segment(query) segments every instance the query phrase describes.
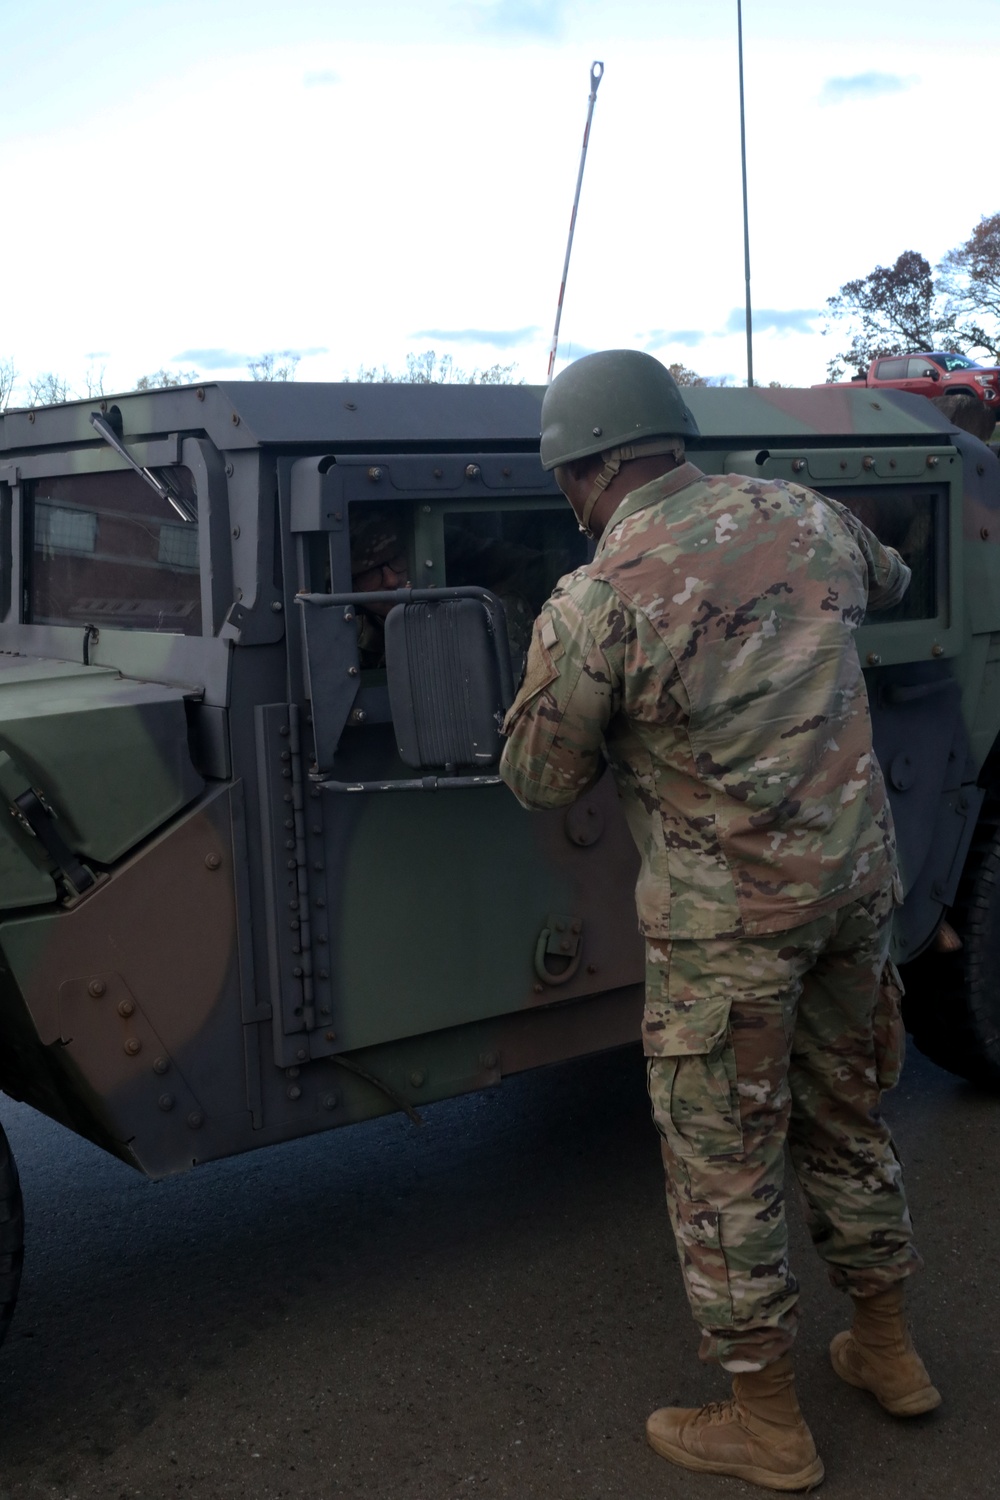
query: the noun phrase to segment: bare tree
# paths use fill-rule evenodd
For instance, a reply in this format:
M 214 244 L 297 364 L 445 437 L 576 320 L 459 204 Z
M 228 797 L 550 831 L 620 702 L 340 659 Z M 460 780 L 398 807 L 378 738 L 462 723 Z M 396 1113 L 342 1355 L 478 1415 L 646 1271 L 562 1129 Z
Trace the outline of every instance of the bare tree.
M 248 367 L 253 380 L 263 382 L 292 382 L 301 357 L 296 351 L 286 350 L 278 352 L 271 352 L 263 354 L 257 359 L 249 362 Z
M 106 366 L 102 365 L 99 369 L 92 363 L 84 374 L 84 395 L 89 399 L 105 395 L 104 380 Z
M 515 380 L 516 363 L 504 365 L 499 363 L 485 369 L 476 368 L 470 374 L 456 367 L 450 354 L 439 357 L 433 349 L 418 353 L 407 353 L 405 372 L 393 372 L 384 364 L 379 367 L 361 365 L 353 379 L 362 383 L 391 383 L 436 384 L 452 383 L 489 385 L 502 384 L 522 384 L 523 380 Z
M 63 404 L 69 397 L 69 386 L 66 380 L 50 371 L 28 380 L 27 385 L 28 399 L 27 404 L 32 407 L 46 405 Z
M 12 359 L 2 359 L 0 363 L 0 409 L 6 408 L 17 378 L 17 373 Z
M 197 383 L 200 377 L 199 372 L 195 370 L 172 372 L 162 368 L 154 372 L 139 377 L 133 389 L 137 391 L 171 388 Z

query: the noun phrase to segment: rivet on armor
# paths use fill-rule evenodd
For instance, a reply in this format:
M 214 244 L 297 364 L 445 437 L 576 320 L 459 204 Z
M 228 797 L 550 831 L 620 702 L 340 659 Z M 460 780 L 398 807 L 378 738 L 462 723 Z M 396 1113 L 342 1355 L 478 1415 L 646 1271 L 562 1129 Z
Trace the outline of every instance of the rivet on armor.
M 933 455 L 929 455 L 927 459 L 927 467 L 932 468 L 937 466 L 939 461 L 937 456 Z
M 160 1109 L 165 1112 L 168 1112 L 174 1108 L 175 1100 L 173 1095 L 169 1093 L 165 1093 L 159 1096 L 158 1104 Z
M 980 535 L 981 539 L 986 540 L 988 539 L 990 534 L 990 530 L 988 526 L 984 526 L 980 528 Z
M 302 1091 L 298 1085 L 292 1084 L 286 1091 L 287 1097 L 293 1101 L 297 1100 L 301 1097 Z
M 106 992 L 106 984 L 101 980 L 92 980 L 88 986 L 88 992 L 92 998 L 101 998 Z
M 794 473 L 801 473 L 805 468 L 805 459 L 797 458 L 793 460 L 791 467 Z
M 475 479 L 479 477 L 481 473 L 480 465 L 471 463 L 466 466 L 465 473 L 466 478 L 471 479 Z
M 204 1124 L 204 1115 L 202 1111 L 195 1109 L 188 1114 L 186 1122 L 189 1128 L 194 1129 L 198 1129 Z
M 933 643 L 931 654 L 935 657 L 941 657 L 944 653 L 944 647 L 939 643 Z
M 328 1110 L 332 1110 L 337 1107 L 339 1100 L 336 1092 L 331 1092 L 324 1095 L 322 1101 L 324 1109 Z
M 424 1072 L 418 1069 L 413 1071 L 410 1076 L 410 1084 L 415 1088 L 421 1087 L 425 1082 L 426 1076 Z
M 866 661 L 869 666 L 878 666 L 881 662 L 881 657 L 879 653 L 872 651 L 867 654 Z
M 163 1056 L 159 1056 L 154 1059 L 152 1066 L 154 1072 L 161 1076 L 166 1074 L 169 1070 L 169 1060 Z
M 598 426 L 594 426 L 592 429 L 593 436 L 598 437 L 602 436 L 603 431 L 602 427 Z
M 204 861 L 206 868 L 212 871 L 218 870 L 222 864 L 221 856 L 217 853 L 211 853 L 206 856 Z
M 135 1037 L 129 1037 L 124 1044 L 125 1053 L 131 1056 L 137 1055 L 141 1049 L 141 1041 Z
M 231 415 L 231 419 L 232 425 L 236 426 L 240 425 L 240 418 L 239 414 L 234 411 Z
M 118 1012 L 122 1017 L 127 1018 L 133 1015 L 135 1010 L 135 1003 L 130 999 L 123 999 L 118 1006 Z
M 368 477 L 371 482 L 379 482 L 382 477 L 383 470 L 377 466 L 373 466 L 368 469 Z
M 865 456 L 863 460 L 863 468 L 867 471 L 872 471 L 875 467 L 875 459 L 871 456 Z

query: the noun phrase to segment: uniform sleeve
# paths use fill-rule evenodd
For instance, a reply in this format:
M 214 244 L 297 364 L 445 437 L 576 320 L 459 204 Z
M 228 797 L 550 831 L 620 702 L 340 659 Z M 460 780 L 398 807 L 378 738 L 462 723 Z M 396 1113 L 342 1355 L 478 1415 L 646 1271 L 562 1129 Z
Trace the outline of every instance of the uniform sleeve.
M 508 739 L 500 764 L 500 775 L 525 808 L 553 808 L 573 803 L 597 778 L 603 769 L 602 745 L 605 730 L 621 701 L 621 666 L 617 652 L 610 644 L 607 616 L 614 597 L 609 587 L 588 581 L 581 590 L 556 591 L 535 622 L 523 683 L 503 725 Z
M 892 608 L 902 600 L 911 580 L 911 570 L 894 548 L 887 546 L 845 506 L 835 501 L 837 510 L 852 533 L 865 561 L 868 575 L 868 606 L 874 610 L 886 610 Z

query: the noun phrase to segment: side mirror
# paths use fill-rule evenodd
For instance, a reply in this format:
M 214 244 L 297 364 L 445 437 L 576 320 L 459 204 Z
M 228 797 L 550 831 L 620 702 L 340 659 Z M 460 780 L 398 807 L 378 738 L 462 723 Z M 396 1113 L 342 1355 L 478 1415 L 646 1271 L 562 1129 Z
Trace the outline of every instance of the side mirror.
M 396 604 L 387 617 L 385 629 L 386 668 L 390 706 L 399 755 L 406 765 L 425 770 L 465 767 L 486 768 L 498 762 L 503 747 L 502 720 L 514 693 L 504 610 L 501 602 L 483 588 L 421 591 L 413 601 Z
M 922 372 L 924 375 L 935 381 L 939 381 L 941 378 L 941 373 L 937 368 L 932 366 Z

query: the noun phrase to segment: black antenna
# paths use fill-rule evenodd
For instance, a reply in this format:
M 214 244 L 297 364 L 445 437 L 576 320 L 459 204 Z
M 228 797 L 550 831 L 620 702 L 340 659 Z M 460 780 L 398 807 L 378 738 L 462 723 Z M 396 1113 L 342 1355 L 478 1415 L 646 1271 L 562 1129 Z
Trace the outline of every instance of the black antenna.
M 737 0 L 739 76 L 740 120 L 745 266 L 745 294 L 747 361 L 747 387 L 753 387 L 752 325 L 748 212 L 744 91 L 742 15 L 742 0 Z

